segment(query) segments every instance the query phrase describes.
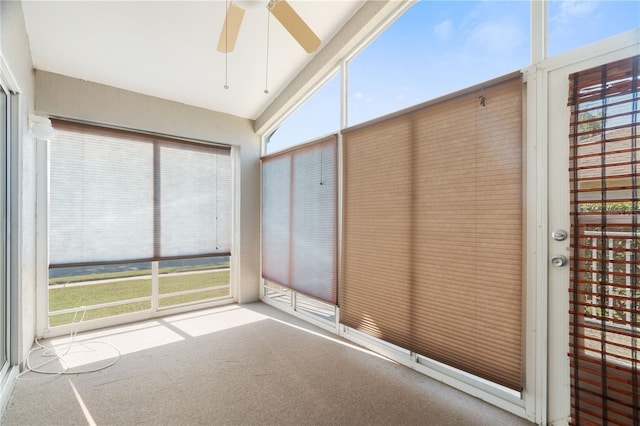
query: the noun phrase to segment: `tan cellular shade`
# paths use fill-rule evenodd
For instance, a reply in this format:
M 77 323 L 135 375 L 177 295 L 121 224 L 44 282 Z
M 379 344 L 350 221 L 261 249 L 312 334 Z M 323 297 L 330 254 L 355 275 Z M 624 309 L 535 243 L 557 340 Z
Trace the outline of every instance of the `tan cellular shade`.
M 316 142 L 262 158 L 262 275 L 265 279 L 313 297 L 335 304 L 337 300 L 337 136 L 333 135 Z
M 640 181 L 638 177 L 640 154 L 638 142 L 640 105 L 640 55 L 578 72 L 570 76 L 571 140 L 572 225 L 571 232 L 573 253 L 570 285 L 572 421 L 576 424 L 638 425 L 640 420 Z
M 358 127 L 344 133 L 344 224 L 340 315 L 341 323 L 425 356 L 517 390 L 522 387 L 522 84 L 519 76 L 475 92 L 465 94 L 375 123 Z

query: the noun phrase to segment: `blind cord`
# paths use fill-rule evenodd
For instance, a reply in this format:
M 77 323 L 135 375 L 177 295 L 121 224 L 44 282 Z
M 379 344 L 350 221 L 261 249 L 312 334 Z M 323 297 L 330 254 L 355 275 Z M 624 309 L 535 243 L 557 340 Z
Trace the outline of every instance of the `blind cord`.
M 607 384 L 608 380 L 607 369 L 607 334 L 606 315 L 608 295 L 607 288 L 608 274 L 608 257 L 607 214 L 607 163 L 606 156 L 607 152 L 606 133 L 607 99 L 606 95 L 607 81 L 607 66 L 605 63 L 601 70 L 601 82 L 602 112 L 600 132 L 601 144 L 601 201 L 602 205 L 600 214 L 601 218 L 601 252 L 600 277 L 599 281 L 600 285 L 599 291 L 600 295 L 601 322 L 600 326 L 601 336 L 600 344 L 601 348 L 602 402 L 602 419 L 606 425 L 608 421 L 608 397 Z
M 321 147 L 320 152 L 320 185 L 322 186 L 324 185 L 323 172 L 323 151 L 324 151 Z
M 637 238 L 639 229 L 637 219 L 640 214 L 640 208 L 638 196 L 638 180 L 637 136 L 636 124 L 638 124 L 639 92 L 638 81 L 640 56 L 636 56 L 633 61 L 632 70 L 632 90 L 633 96 L 632 109 L 631 146 L 632 180 L 632 203 L 631 207 L 632 223 L 632 232 Z M 638 359 L 638 319 L 640 315 L 640 310 L 637 302 L 631 310 L 632 348 L 632 360 L 633 371 L 639 372 Z M 638 254 L 638 250 L 633 250 L 632 255 L 634 268 L 632 276 L 631 295 L 632 300 L 638 300 L 638 293 L 640 285 L 638 271 L 640 260 Z M 640 395 L 638 374 L 632 374 L 633 401 L 638 401 Z M 640 410 L 634 410 L 634 425 L 640 424 Z M 636 249 L 638 249 L 639 240 L 635 238 Z

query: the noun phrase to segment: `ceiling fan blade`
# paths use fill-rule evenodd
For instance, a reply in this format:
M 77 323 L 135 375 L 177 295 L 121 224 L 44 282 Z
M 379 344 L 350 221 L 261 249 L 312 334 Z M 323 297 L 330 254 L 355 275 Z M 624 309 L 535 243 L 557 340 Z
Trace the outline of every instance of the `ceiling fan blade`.
M 270 0 L 268 7 L 271 12 L 283 26 L 302 47 L 307 53 L 311 53 L 318 49 L 322 41 L 318 37 L 296 12 L 286 0 Z
M 245 10 L 231 3 L 227 9 L 226 16 L 220 36 L 217 48 L 218 51 L 223 53 L 232 52 L 234 49 L 245 12 Z

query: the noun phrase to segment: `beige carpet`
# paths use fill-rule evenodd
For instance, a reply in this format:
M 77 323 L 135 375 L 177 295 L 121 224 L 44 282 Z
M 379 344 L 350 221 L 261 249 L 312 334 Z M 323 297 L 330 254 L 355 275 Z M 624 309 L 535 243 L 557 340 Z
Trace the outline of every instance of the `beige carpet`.
M 113 366 L 93 373 L 54 376 L 43 380 L 18 380 L 2 419 L 2 425 L 202 425 L 392 425 L 405 424 L 428 425 L 525 425 L 530 423 L 404 367 L 372 354 L 330 334 L 266 305 L 258 304 L 222 307 L 78 335 L 75 341 L 88 343 L 71 349 L 66 362 L 70 372 L 100 368 L 110 363 L 116 352 L 104 342 L 117 346 L 123 355 Z M 65 342 L 59 339 L 45 343 L 59 347 Z M 61 368 L 57 361 L 45 367 L 52 370 Z M 29 373 L 23 379 L 39 378 L 35 373 Z

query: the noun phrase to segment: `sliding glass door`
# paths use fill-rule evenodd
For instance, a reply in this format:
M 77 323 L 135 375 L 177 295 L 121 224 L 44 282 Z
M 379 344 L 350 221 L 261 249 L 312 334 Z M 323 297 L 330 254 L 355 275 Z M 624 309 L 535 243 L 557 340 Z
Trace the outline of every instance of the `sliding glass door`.
M 8 369 L 9 361 L 9 324 L 10 302 L 9 284 L 8 263 L 8 251 L 9 246 L 8 233 L 9 224 L 8 217 L 8 205 L 7 201 L 8 191 L 8 182 L 9 178 L 8 167 L 9 119 L 9 94 L 0 84 L 0 373 L 0 381 Z

